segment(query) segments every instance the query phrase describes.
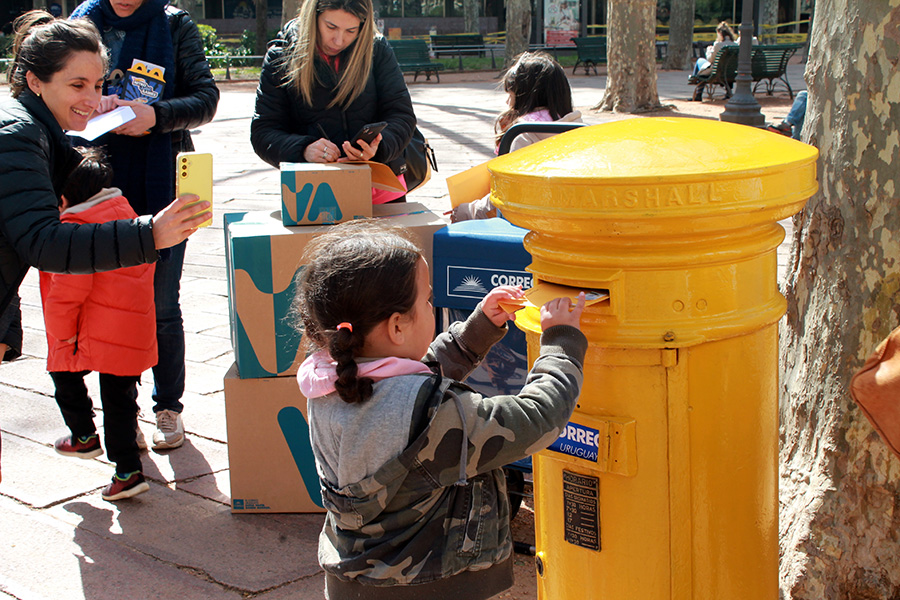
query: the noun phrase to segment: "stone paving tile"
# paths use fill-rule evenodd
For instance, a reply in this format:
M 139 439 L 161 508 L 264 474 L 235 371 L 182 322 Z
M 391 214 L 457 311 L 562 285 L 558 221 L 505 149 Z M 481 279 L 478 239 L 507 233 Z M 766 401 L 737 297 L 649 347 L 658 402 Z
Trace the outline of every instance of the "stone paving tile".
M 146 553 L 134 550 L 122 543 L 122 534 L 108 517 L 114 510 L 111 504 L 98 508 L 90 507 L 96 513 L 92 518 L 101 523 L 106 516 L 106 530 L 99 534 L 84 527 L 73 527 L 73 521 L 52 518 L 45 512 L 34 511 L 0 496 L 0 562 L 3 566 L 0 576 L 0 597 L 27 600 L 47 599 L 88 600 L 152 599 L 207 600 L 240 600 L 243 596 L 239 590 L 229 589 L 200 577 L 176 564 L 161 561 Z M 14 573 L 27 575 L 22 577 L 9 578 Z
M 3 432 L 3 479 L 0 483 L 0 496 L 7 496 L 34 508 L 44 508 L 65 500 L 92 493 L 109 483 L 115 469 L 95 459 L 82 460 L 58 455 L 53 449 L 37 442 Z M 6 519 L 5 513 L 0 522 Z
M 275 519 L 270 515 L 232 515 L 228 506 L 151 482 L 151 490 L 126 502 L 108 503 L 96 496 L 90 496 L 53 507 L 48 514 L 77 528 L 78 532 L 87 531 L 108 540 L 114 540 L 123 547 L 193 572 L 202 578 L 246 592 L 257 592 L 281 585 L 315 573 L 319 570 L 316 558 L 318 532 L 321 526 L 321 515 L 285 515 L 291 519 Z
M 224 470 L 191 480 L 177 483 L 176 489 L 206 498 L 230 507 L 231 503 L 230 490 L 230 475 L 228 470 Z
M 188 433 L 183 446 L 177 449 L 157 451 L 150 450 L 142 453 L 143 472 L 145 476 L 158 482 L 168 483 L 194 479 L 227 469 L 228 465 L 227 449 L 224 443 L 205 439 Z M 148 444 L 152 440 L 148 436 Z M 229 492 L 227 487 L 224 492 Z

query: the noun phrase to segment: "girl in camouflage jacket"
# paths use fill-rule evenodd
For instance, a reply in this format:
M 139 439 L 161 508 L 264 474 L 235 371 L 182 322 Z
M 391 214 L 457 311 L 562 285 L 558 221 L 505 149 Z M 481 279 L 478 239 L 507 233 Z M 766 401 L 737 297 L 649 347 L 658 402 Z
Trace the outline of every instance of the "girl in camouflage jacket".
M 326 572 L 326 595 L 332 600 L 351 598 L 403 600 L 407 598 L 488 598 L 512 585 L 509 508 L 502 466 L 547 447 L 559 436 L 577 402 L 587 342 L 579 327 L 584 297 L 573 307 L 567 298 L 556 299 L 541 308 L 541 351 L 519 395 L 484 397 L 461 382 L 505 333 L 509 317 L 498 302 L 523 296 L 520 288 L 502 287 L 491 291 L 466 321 L 456 323 L 435 339 L 429 269 L 420 251 L 405 233 L 364 220 L 337 225 L 308 249 L 296 302 L 306 340 L 316 348 L 297 373 L 301 391 L 308 399 L 310 434 L 327 514 L 319 542 L 319 560 Z

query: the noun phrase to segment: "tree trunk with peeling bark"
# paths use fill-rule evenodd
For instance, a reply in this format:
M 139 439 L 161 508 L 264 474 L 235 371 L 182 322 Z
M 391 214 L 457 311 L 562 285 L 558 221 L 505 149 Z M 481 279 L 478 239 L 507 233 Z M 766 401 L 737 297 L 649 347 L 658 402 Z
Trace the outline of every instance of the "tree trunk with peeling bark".
M 464 14 L 464 20 L 465 32 L 472 33 L 480 33 L 479 22 L 480 0 L 464 0 L 463 4 Z
M 506 21 L 507 25 L 505 59 L 505 67 L 511 66 L 516 56 L 528 50 L 531 25 L 531 5 L 529 0 L 506 0 Z
M 778 24 L 778 18 L 779 0 L 762 0 L 760 19 L 758 26 L 760 34 L 759 40 L 763 43 L 776 43 L 776 38 L 777 30 L 774 26 Z
M 655 36 L 656 16 L 656 0 L 608 0 L 607 58 L 608 72 L 605 92 L 602 101 L 595 107 L 600 110 L 633 113 L 661 109 L 657 89 Z
M 893 456 L 847 393 L 851 375 L 900 319 L 900 171 L 898 164 L 900 97 L 900 0 L 817 0 L 806 75 L 810 96 L 802 138 L 819 148 L 819 191 L 795 218 L 792 251 L 784 286 L 789 308 L 781 329 L 782 398 L 781 403 L 780 502 L 781 586 L 786 600 L 854 599 L 897 599 L 900 595 L 900 460 Z
M 256 55 L 265 55 L 268 41 L 267 14 L 267 0 L 256 0 L 255 5 L 256 19 L 255 17 L 256 31 Z
M 664 65 L 664 69 L 677 70 L 691 69 L 693 56 L 693 32 L 695 4 L 694 0 L 672 0 L 670 11 L 669 30 L 666 61 Z

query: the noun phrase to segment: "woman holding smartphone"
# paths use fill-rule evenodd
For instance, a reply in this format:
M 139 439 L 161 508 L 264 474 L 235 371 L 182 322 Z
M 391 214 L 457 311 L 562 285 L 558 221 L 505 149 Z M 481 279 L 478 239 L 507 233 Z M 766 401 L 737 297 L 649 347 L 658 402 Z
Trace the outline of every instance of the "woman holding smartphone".
M 263 66 L 257 93 L 255 113 L 251 125 L 251 143 L 259 157 L 276 167 L 282 162 L 311 162 L 322 163 L 371 160 L 386 164 L 400 177 L 404 166 L 403 152 L 411 139 L 416 123 L 409 93 L 398 63 L 387 41 L 375 31 L 372 0 L 310 0 L 301 7 L 298 17 L 286 25 L 269 47 Z M 368 144 L 364 138 L 352 144 L 354 136 L 366 126 L 385 122 L 383 129 Z M 403 195 L 373 190 L 373 203 L 393 201 Z

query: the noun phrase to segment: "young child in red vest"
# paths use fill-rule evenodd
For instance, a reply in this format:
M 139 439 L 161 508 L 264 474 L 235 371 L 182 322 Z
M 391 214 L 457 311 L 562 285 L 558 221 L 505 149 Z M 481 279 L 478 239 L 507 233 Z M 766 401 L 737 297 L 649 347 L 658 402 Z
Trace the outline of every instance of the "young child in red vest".
M 99 372 L 105 446 L 108 458 L 117 466 L 112 481 L 101 493 L 103 499 L 113 501 L 132 497 L 148 490 L 149 486 L 143 478 L 137 430 L 137 384 L 142 373 L 157 363 L 156 323 L 153 287 L 154 264 L 146 264 L 102 273 L 80 275 L 40 273 L 40 284 L 48 346 L 47 367 L 56 387 L 55 396 L 70 434 L 55 441 L 55 449 L 61 455 L 86 459 L 100 456 L 103 452 L 93 419 L 93 404 L 84 382 L 84 376 L 91 371 Z M 108 188 L 113 174 L 101 151 L 95 148 L 79 148 L 84 158 L 65 184 L 60 205 L 61 221 L 75 223 L 101 223 L 138 217 L 118 188 Z M 110 248 L 96 247 L 94 252 L 110 252 Z

